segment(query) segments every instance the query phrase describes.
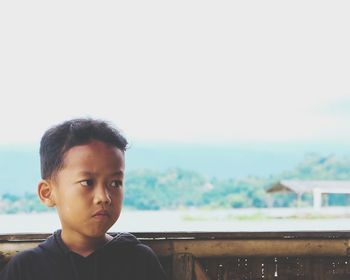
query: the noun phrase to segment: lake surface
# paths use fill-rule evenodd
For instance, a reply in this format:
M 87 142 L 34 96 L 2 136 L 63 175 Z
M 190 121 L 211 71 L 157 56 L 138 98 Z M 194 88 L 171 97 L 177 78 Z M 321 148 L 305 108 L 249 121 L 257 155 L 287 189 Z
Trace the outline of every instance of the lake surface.
M 320 214 L 342 214 L 341 218 L 303 219 L 302 216 L 313 210 L 291 209 L 266 209 L 262 210 L 252 209 L 218 210 L 191 210 L 169 211 L 132 211 L 124 210 L 120 218 L 110 231 L 119 232 L 129 231 L 130 232 L 148 232 L 159 231 L 163 232 L 182 231 L 222 231 L 226 232 L 249 231 L 325 231 L 350 230 L 350 208 L 330 208 L 322 210 Z M 50 233 L 61 227 L 56 212 L 49 213 L 16 214 L 14 215 L 0 215 L 0 234 L 13 233 Z M 300 216 L 297 219 L 289 217 L 296 214 Z M 261 219 L 260 215 L 265 215 Z

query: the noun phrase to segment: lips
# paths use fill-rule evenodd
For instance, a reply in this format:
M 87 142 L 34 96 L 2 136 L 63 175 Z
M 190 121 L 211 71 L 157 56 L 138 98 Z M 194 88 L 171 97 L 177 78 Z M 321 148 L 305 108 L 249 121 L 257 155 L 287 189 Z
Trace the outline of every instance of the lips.
M 105 217 L 103 216 L 109 217 L 110 215 L 108 211 L 104 210 L 101 210 L 97 212 L 92 215 L 94 217 Z

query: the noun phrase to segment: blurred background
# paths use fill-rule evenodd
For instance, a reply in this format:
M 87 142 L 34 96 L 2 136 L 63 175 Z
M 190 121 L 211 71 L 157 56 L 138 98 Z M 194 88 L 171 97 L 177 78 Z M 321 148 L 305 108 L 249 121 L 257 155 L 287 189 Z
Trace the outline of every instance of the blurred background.
M 130 1 L 123 3 L 108 1 L 60 1 L 56 3 L 35 0 L 31 1 L 1 1 L 0 9 L 0 233 L 23 232 L 49 232 L 60 226 L 56 215 L 40 203 L 36 194 L 37 183 L 40 178 L 38 149 L 41 136 L 50 126 L 74 117 L 93 117 L 110 121 L 124 132 L 130 143 L 126 156 L 127 168 L 123 216 L 111 230 L 120 231 L 202 231 L 327 230 L 350 229 L 350 182 L 350 129 L 350 74 L 349 3 L 345 1 Z M 319 186 L 304 187 L 315 181 L 328 183 L 316 206 L 315 193 Z M 297 190 L 288 184 L 288 180 L 297 180 L 301 187 Z M 341 189 L 334 187 L 339 180 L 346 184 Z

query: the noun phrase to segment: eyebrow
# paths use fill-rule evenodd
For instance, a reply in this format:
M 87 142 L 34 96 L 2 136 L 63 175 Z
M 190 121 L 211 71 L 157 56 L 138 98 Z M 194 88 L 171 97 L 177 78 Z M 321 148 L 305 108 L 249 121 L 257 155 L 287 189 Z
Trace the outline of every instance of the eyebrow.
M 112 172 L 111 176 L 124 176 L 124 172 L 122 171 L 117 171 L 113 173 Z

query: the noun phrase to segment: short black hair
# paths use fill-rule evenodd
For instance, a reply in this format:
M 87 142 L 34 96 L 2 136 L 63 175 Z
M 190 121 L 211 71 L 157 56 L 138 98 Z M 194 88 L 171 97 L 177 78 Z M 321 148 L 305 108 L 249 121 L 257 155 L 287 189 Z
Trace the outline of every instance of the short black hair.
M 128 143 L 125 137 L 121 133 L 120 131 L 105 121 L 88 118 L 80 118 L 76 119 L 72 119 L 59 124 L 52 127 L 45 132 L 41 139 L 40 146 L 40 152 L 41 174 L 42 179 L 50 179 L 63 167 L 64 155 L 72 147 L 86 144 L 93 140 L 98 140 L 116 147 L 123 152 L 126 151 Z

